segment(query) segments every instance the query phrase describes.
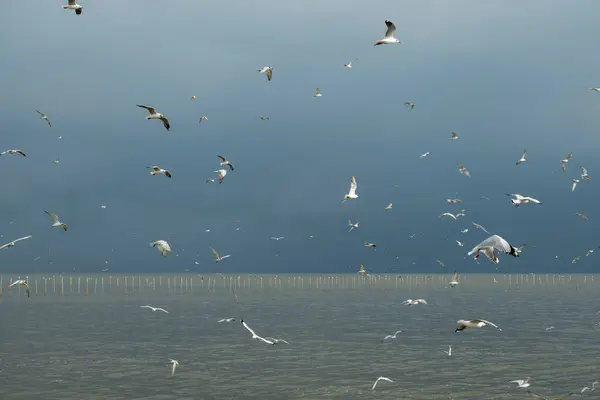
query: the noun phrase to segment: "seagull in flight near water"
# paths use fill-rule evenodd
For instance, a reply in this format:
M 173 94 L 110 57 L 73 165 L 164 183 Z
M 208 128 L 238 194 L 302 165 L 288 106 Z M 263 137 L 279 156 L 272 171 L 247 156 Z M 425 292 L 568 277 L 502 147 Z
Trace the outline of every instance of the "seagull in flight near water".
M 359 227 L 359 223 L 361 222 L 357 221 L 356 223 L 352 223 L 352 222 L 350 219 L 348 222 L 349 227 L 350 227 L 348 232 L 350 232 Z
M 402 41 L 399 40 L 394 37 L 396 31 L 396 27 L 391 21 L 387 20 L 385 22 L 387 28 L 383 39 L 377 41 L 374 45 L 375 46 L 381 45 L 384 44 L 402 44 Z
M 482 328 L 488 325 L 492 326 L 496 328 L 501 331 L 503 330 L 493 323 L 489 321 L 481 319 L 475 319 L 473 320 L 459 320 L 458 319 L 457 324 L 459 324 L 459 327 L 455 329 L 455 333 L 463 330 L 467 328 Z
M 526 388 L 530 386 L 529 379 L 530 381 L 530 377 L 525 378 L 527 379 L 519 380 L 514 380 L 509 382 L 512 383 L 517 383 L 519 389 L 520 388 Z
M 467 255 L 471 255 L 476 252 L 474 259 L 476 260 L 480 257 L 480 252 L 483 252 L 486 257 L 495 264 L 499 264 L 499 259 L 495 253 L 496 251 L 505 253 L 511 255 L 515 257 L 519 257 L 521 250 L 523 246 L 519 248 L 515 248 L 506 241 L 505 239 L 498 235 L 492 235 L 474 247 Z
M 517 166 L 521 164 L 522 162 L 526 162 L 527 161 L 526 158 L 527 152 L 528 151 L 524 150 L 523 155 L 521 157 L 516 163 Z
M 10 155 L 19 154 L 25 157 L 26 157 L 26 154 L 21 150 L 15 149 L 11 149 L 0 153 L 0 157 L 2 155 L 8 154 Z
M 26 279 L 20 279 L 20 278 L 12 282 L 8 287 L 10 288 L 17 285 L 22 286 L 24 286 L 26 291 L 27 296 L 30 297 L 30 288 L 27 281 L 27 277 Z
M 229 161 L 224 157 L 220 155 L 217 155 L 217 156 L 221 161 L 220 160 L 220 165 L 221 167 L 228 166 L 232 172 L 234 169 L 234 168 L 231 162 Z
M 241 323 L 244 327 L 246 329 L 251 333 L 253 339 L 256 339 L 264 342 L 265 343 L 272 345 L 275 345 L 276 342 L 272 341 L 257 335 L 254 330 L 251 329 L 246 323 L 242 318 Z
M 155 108 L 150 106 L 140 105 L 136 105 L 141 108 L 145 108 L 149 113 L 149 115 L 145 117 L 147 120 L 156 119 L 160 120 L 164 123 L 163 124 L 168 132 L 170 128 L 170 124 L 168 120 L 163 114 L 156 112 Z
M 170 246 L 167 241 L 163 240 L 158 240 L 149 244 L 151 245 L 149 246 L 155 247 L 158 249 L 163 257 L 166 257 L 167 254 L 172 251 Z
M 160 311 L 168 314 L 169 312 L 163 308 L 153 307 L 149 305 L 144 305 L 146 306 L 140 306 L 140 308 L 146 308 L 150 309 L 154 312 L 156 311 Z
M 68 4 L 62 6 L 63 10 L 65 10 L 70 9 L 75 10 L 76 15 L 81 15 L 83 7 L 81 5 L 77 4 L 75 0 L 68 0 Z
M 344 198 L 342 202 L 344 202 L 350 199 L 356 199 L 359 197 L 356 193 L 357 187 L 357 182 L 355 176 L 352 176 L 351 181 L 349 193 L 344 195 Z
M 5 248 L 9 248 L 15 246 L 16 243 L 20 241 L 28 239 L 32 237 L 32 235 L 27 235 L 29 236 L 22 237 L 18 239 L 12 241 L 8 243 L 1 246 L 0 245 L 0 250 L 4 249 Z
M 269 66 L 265 66 L 257 70 L 260 73 L 264 73 L 267 77 L 268 81 L 271 81 L 273 72 L 273 68 Z
M 574 153 L 569 153 L 565 158 L 561 160 L 561 167 L 563 171 L 566 171 L 567 167 L 567 165 L 568 161 L 572 158 L 573 154 Z
M 48 123 L 49 127 L 53 126 L 52 125 L 50 120 L 49 119 L 45 114 L 40 111 L 36 109 L 35 111 L 40 115 L 40 118 L 44 120 Z
M 400 330 L 396 331 L 393 335 L 389 335 L 385 336 L 383 340 L 391 339 L 395 339 L 397 338 L 397 334 L 402 332 L 403 331 Z
M 378 377 L 376 381 L 374 383 L 372 387 L 372 390 L 374 390 L 380 380 L 382 380 L 393 383 L 394 381 L 389 378 L 381 376 L 382 377 Z
M 217 263 L 225 259 L 226 258 L 230 257 L 232 255 L 228 255 L 220 256 L 219 254 L 216 250 L 211 247 L 209 247 L 213 253 L 216 259 L 216 263 Z
M 178 361 L 173 359 L 169 359 L 170 363 L 172 363 L 172 376 L 174 376 L 176 368 L 179 364 L 179 362 Z
M 344 67 L 351 68 L 352 68 L 352 64 L 359 59 L 357 58 L 351 61 L 346 64 L 344 64 Z
M 46 214 L 51 218 L 53 223 L 52 226 L 53 227 L 62 227 L 65 232 L 67 231 L 67 225 L 61 222 L 56 214 L 52 212 L 45 211 Z

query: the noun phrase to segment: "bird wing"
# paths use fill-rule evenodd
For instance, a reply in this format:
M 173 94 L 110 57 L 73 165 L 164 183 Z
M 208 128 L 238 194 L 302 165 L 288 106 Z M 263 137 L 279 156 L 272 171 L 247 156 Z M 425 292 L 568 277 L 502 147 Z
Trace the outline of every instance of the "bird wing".
M 168 130 L 170 129 L 170 124 L 167 118 L 163 116 L 159 119 L 163 122 L 164 127 Z
M 353 195 L 356 193 L 357 187 L 357 182 L 355 176 L 352 176 L 350 187 L 350 189 L 349 194 Z
M 568 160 L 572 158 L 573 154 L 571 153 L 569 153 L 565 158 L 565 160 Z
M 574 191 L 576 187 L 578 182 L 575 180 L 573 180 L 572 183 L 572 192 Z
M 492 235 L 479 244 L 478 247 L 491 247 L 499 251 L 506 253 L 511 253 L 512 247 L 505 239 L 498 235 Z
M 522 159 L 526 159 L 527 152 L 525 149 L 524 152 L 521 158 Z
M 416 301 L 423 304 L 429 304 L 423 299 L 417 299 Z
M 68 5 L 73 6 L 76 4 L 76 0 L 68 0 Z
M 136 106 L 147 109 L 150 114 L 156 114 L 156 112 L 155 108 L 150 106 L 140 105 L 139 104 Z
M 501 331 L 503 330 L 495 324 L 491 322 L 486 320 L 480 319 L 479 321 L 483 322 L 496 328 Z
M 270 80 L 271 82 L 273 72 L 271 68 L 267 69 L 266 74 L 269 82 Z
M 36 109 L 35 111 L 39 114 L 41 114 L 39 115 L 43 118 L 46 117 L 45 114 L 40 111 Z
M 221 161 L 222 162 L 224 163 L 227 162 L 226 158 L 220 155 L 217 155 L 217 156 Z
M 55 213 L 46 211 L 45 212 L 52 220 L 55 223 L 59 221 L 58 217 Z
M 588 175 L 587 170 L 585 167 L 581 166 L 580 169 L 581 167 L 581 174 L 582 176 L 586 176 Z
M 32 235 L 28 235 L 28 236 L 17 239 L 12 242 L 13 243 L 15 243 L 19 241 L 28 239 L 32 237 Z
M 216 250 L 211 247 L 209 247 L 216 258 L 218 259 L 220 258 L 219 254 Z M 246 327 L 245 323 L 244 324 Z
M 25 157 L 26 157 L 26 154 L 21 150 L 15 150 L 15 151 Z
M 387 29 L 385 33 L 384 38 L 389 38 L 394 37 L 395 31 L 396 33 L 396 28 L 394 24 L 391 21 L 387 20 L 385 22 Z
M 454 132 L 451 133 L 451 138 L 456 138 L 457 136 L 458 135 Z
M 253 330 L 247 325 L 245 321 L 242 321 L 242 324 L 246 330 L 247 329 L 253 336 L 257 336 Z
M 316 88 L 316 95 L 320 94 L 321 92 L 320 93 L 320 88 Z

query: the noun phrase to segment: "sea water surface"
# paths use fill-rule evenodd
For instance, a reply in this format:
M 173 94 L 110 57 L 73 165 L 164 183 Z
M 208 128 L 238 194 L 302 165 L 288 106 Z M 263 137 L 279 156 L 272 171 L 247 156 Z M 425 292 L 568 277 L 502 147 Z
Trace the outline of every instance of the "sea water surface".
M 63 294 L 46 281 L 46 296 L 41 288 L 41 277 L 29 277 L 30 284 L 38 279 L 37 296 L 33 287 L 31 298 L 7 291 L 8 277 L 4 275 L 0 300 L 0 400 L 25 399 L 278 399 L 525 399 L 531 396 L 508 381 L 531 377 L 531 392 L 556 396 L 576 393 L 599 378 L 600 331 L 595 325 L 599 320 L 600 280 L 579 275 L 554 277 L 532 275 L 512 276 L 510 284 L 506 275 L 480 275 L 463 276 L 457 288 L 446 287 L 447 277 L 419 277 L 401 280 L 391 275 L 377 281 L 346 275 L 322 277 L 317 288 L 317 278 L 294 276 L 264 277 L 261 289 L 258 276 L 242 276 L 234 295 L 230 283 L 238 277 L 212 276 L 212 287 L 208 283 L 210 276 L 175 278 L 176 286 L 188 278 L 188 289 L 166 290 L 166 276 L 161 286 L 147 287 L 148 277 L 142 277 L 142 284 L 125 293 L 122 281 L 118 293 L 113 275 L 110 290 L 105 280 L 102 294 L 96 283 L 95 294 L 88 281 L 88 294 L 72 285 Z M 455 334 L 457 319 L 488 319 L 503 328 L 468 329 Z M 286 339 L 290 344 L 267 345 L 252 338 L 240 323 L 241 317 L 260 335 Z M 424 298 L 429 305 L 405 306 L 400 303 L 409 298 Z M 370 388 L 378 376 L 388 376 L 394 383 L 380 381 L 375 391 Z M 139 307 L 148 304 L 169 310 L 168 314 Z M 170 358 L 180 361 L 175 376 L 171 376 Z M 402 330 L 395 340 L 381 340 L 397 330 Z M 219 318 L 236 317 L 233 323 L 218 323 Z M 600 390 L 581 397 L 599 398 Z M 451 357 L 442 352 L 451 344 Z

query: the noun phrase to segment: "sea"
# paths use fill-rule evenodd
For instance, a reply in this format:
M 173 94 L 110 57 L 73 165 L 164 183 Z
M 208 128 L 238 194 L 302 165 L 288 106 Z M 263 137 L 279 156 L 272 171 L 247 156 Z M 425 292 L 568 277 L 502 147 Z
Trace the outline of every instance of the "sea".
M 17 276 L 2 276 L 0 303 L 0 400 L 233 399 L 279 400 L 306 399 L 533 399 L 529 391 L 542 396 L 600 399 L 600 390 L 579 392 L 600 378 L 600 314 L 600 278 L 589 275 L 501 274 L 463 275 L 454 289 L 447 286 L 449 276 L 337 275 L 290 275 L 130 276 L 126 287 L 124 278 L 104 275 L 78 276 L 30 276 L 31 297 L 26 296 L 24 288 L 9 290 L 7 284 Z M 490 327 L 455 332 L 458 319 L 487 319 L 503 330 Z M 259 335 L 287 340 L 271 346 L 253 338 L 240 322 L 241 318 Z M 530 387 L 521 389 L 511 381 L 530 377 Z M 425 299 L 427 303 L 408 307 L 401 303 L 408 299 Z M 394 382 L 380 381 L 373 391 L 372 385 L 380 375 Z M 164 308 L 168 313 L 140 307 L 147 305 Z M 173 376 L 170 359 L 180 362 Z M 400 329 L 396 339 L 382 340 Z M 235 318 L 234 322 L 217 322 L 224 318 Z M 444 353 L 452 346 L 451 357 Z

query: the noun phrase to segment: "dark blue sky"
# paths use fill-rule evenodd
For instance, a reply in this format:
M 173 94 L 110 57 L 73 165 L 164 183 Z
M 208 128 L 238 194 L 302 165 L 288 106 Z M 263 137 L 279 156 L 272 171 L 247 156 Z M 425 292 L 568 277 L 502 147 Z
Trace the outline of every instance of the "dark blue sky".
M 372 272 L 444 272 L 434 260 L 438 255 L 450 270 L 490 272 L 496 268 L 485 259 L 478 265 L 464 254 L 487 235 L 477 230 L 458 234 L 474 220 L 515 245 L 532 244 L 519 259 L 500 255 L 501 271 L 593 271 L 597 254 L 585 258 L 586 250 L 598 245 L 597 186 L 600 94 L 587 89 L 600 84 L 597 17 L 600 3 L 592 1 L 453 1 L 398 2 L 316 1 L 291 2 L 103 1 L 79 1 L 85 7 L 81 16 L 62 10 L 60 1 L 35 0 L 0 4 L 0 148 L 22 148 L 29 157 L 1 156 L 3 188 L 0 194 L 0 232 L 3 242 L 32 233 L 32 239 L 0 252 L 0 271 L 110 271 L 277 272 L 354 272 L 362 262 Z M 221 185 L 203 183 L 218 166 L 217 154 L 224 154 L 236 166 Z M 404 44 L 372 47 L 385 31 L 384 19 L 392 19 Z M 459 221 L 437 219 L 438 214 L 459 209 L 444 202 L 458 193 L 469 216 Z M 135 104 L 151 104 L 171 120 L 170 133 L 158 121 L 145 121 L 146 112 Z M 504 192 L 535 196 L 545 203 L 513 208 Z M 158 239 L 168 239 L 174 252 L 164 259 L 147 244 Z M 339 204 L 354 174 L 358 180 L 359 200 Z M 570 193 L 571 179 L 579 177 L 579 165 L 585 165 L 593 179 Z M 43 210 L 55 211 L 69 226 L 68 233 L 52 227 Z M 149 176 L 148 164 L 157 164 L 172 171 L 173 178 Z M 233 257 L 215 265 L 209 246 Z M 268 64 L 275 67 L 271 83 L 255 70 Z M 458 173 L 456 162 L 462 162 L 472 173 L 471 180 Z M 34 113 L 37 107 L 54 122 L 51 129 Z M 360 220 L 360 229 L 347 233 L 347 219 Z M 560 171 L 560 160 L 573 151 L 567 172 Z M 524 148 L 528 150 L 528 162 L 514 167 Z M 402 106 L 406 100 L 417 104 L 413 112 Z M 364 240 L 378 244 L 377 250 L 363 247 Z M 587 214 L 589 222 L 574 216 L 575 211 Z M 315 87 L 321 87 L 322 98 L 313 98 Z M 453 130 L 461 137 L 457 142 L 448 139 Z M 358 57 L 352 70 L 342 65 Z M 463 249 L 455 245 L 455 238 L 467 243 Z M 578 264 L 570 264 L 574 256 L 583 255 Z M 273 242 L 269 236 L 285 236 L 284 240 Z M 382 211 L 392 201 L 393 212 Z M 201 114 L 210 119 L 198 124 Z

